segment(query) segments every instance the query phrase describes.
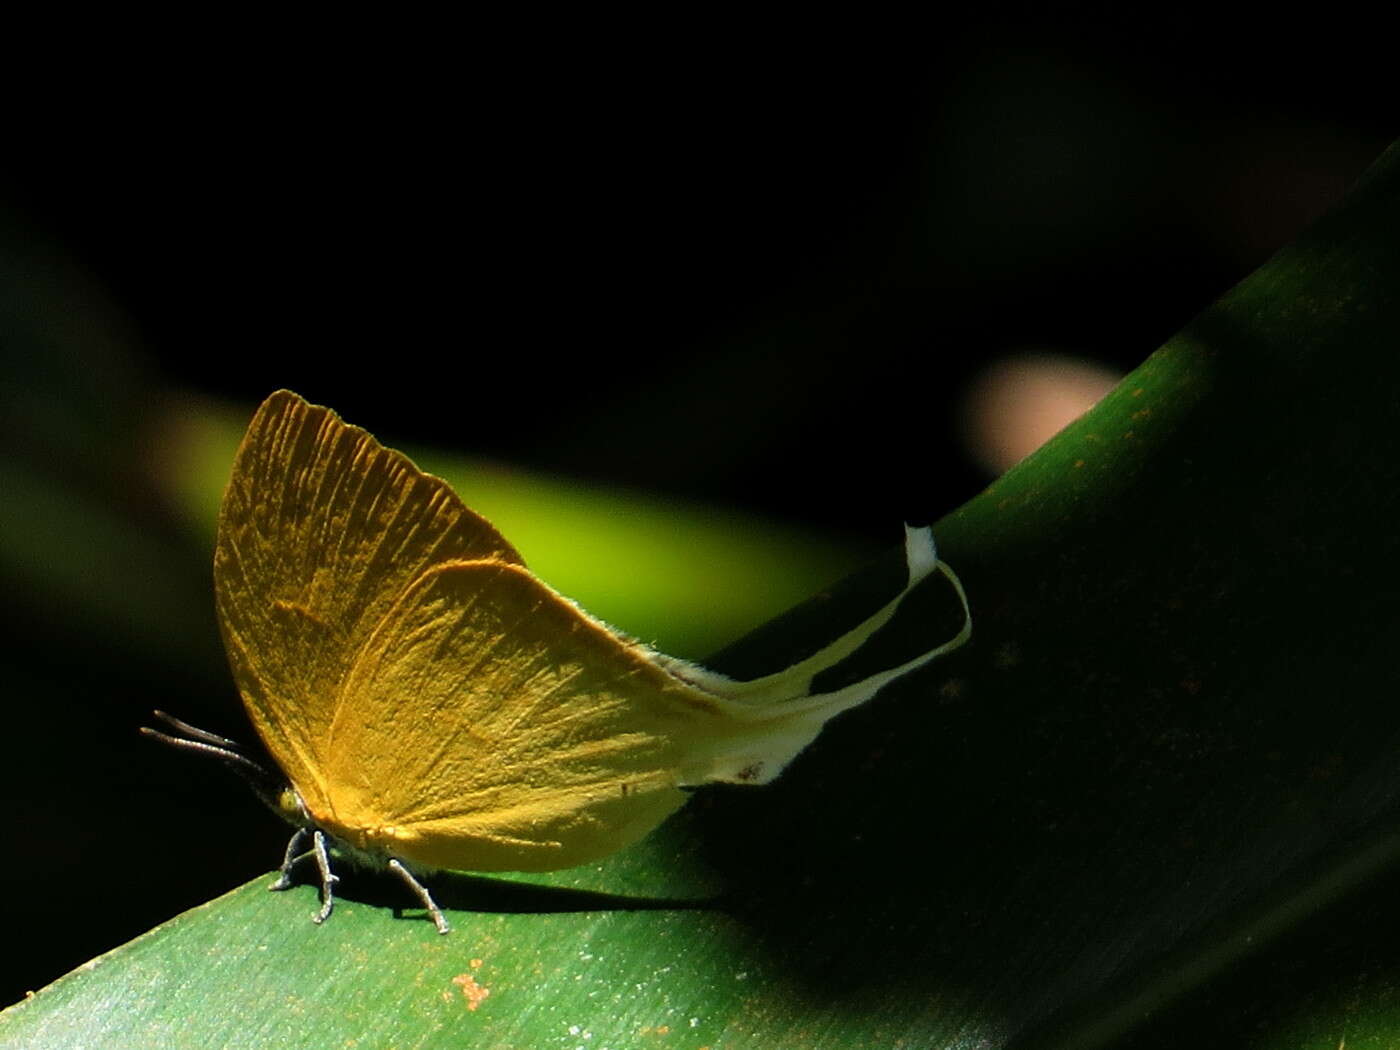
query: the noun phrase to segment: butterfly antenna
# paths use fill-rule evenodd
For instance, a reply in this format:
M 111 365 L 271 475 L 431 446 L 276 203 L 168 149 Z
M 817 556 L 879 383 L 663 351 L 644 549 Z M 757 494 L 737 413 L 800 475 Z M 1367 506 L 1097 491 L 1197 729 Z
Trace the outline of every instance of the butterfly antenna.
M 209 731 L 203 730 L 193 726 L 163 711 L 158 709 L 153 711 L 154 716 L 174 729 L 188 737 L 234 751 L 239 751 L 241 747 L 237 742 Z
M 274 810 L 278 811 L 277 799 L 284 786 L 281 780 L 239 750 L 240 746 L 237 742 L 190 725 L 156 709 L 154 716 L 185 736 L 177 736 L 149 727 L 139 727 L 142 734 L 176 748 L 217 758 L 246 781 L 258 796 Z

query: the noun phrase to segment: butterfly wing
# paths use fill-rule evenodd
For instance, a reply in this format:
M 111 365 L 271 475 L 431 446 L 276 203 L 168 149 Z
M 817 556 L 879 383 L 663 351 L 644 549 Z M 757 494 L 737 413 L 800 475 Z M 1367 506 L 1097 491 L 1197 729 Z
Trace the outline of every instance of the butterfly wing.
M 375 628 L 408 587 L 431 566 L 459 559 L 487 559 L 519 564 L 519 556 L 488 522 L 468 510 L 444 482 L 420 471 L 402 454 L 382 447 L 371 435 L 288 391 L 278 391 L 259 407 L 238 451 L 220 513 L 214 567 L 216 599 L 222 633 L 237 684 L 250 717 L 267 748 L 311 808 L 323 810 L 334 791 L 326 775 L 331 724 L 346 675 Z
M 649 651 L 616 635 L 516 565 L 476 561 L 431 568 L 409 588 L 372 635 L 348 678 L 331 735 L 332 770 L 337 789 L 330 812 L 313 814 L 332 832 L 361 848 L 386 852 L 421 865 L 472 870 L 549 870 L 587 862 L 637 840 L 682 803 L 688 768 L 712 741 L 736 729 L 731 703 L 694 689 L 656 665 Z

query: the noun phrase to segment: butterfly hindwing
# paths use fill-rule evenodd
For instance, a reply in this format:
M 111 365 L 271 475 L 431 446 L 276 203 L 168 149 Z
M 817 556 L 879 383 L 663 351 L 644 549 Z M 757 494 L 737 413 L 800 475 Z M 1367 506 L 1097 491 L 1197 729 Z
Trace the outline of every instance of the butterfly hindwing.
M 683 684 L 649 659 L 649 651 L 614 634 L 517 565 L 477 560 L 434 567 L 413 584 L 371 637 L 350 674 L 331 734 L 332 773 L 344 792 L 331 800 L 336 811 L 326 822 L 345 837 L 357 829 L 392 828 L 381 841 L 364 843 L 426 865 L 481 870 L 543 870 L 583 863 L 637 839 L 683 802 L 684 765 L 717 733 L 724 736 L 731 722 L 727 703 Z

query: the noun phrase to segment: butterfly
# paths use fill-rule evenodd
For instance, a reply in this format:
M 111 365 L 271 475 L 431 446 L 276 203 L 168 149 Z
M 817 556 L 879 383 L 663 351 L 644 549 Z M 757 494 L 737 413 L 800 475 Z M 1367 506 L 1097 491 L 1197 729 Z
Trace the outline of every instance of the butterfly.
M 249 757 L 235 742 L 156 712 L 176 733 L 142 730 L 179 747 L 214 755 L 244 775 L 267 804 L 296 827 L 272 890 L 288 888 L 295 863 L 314 856 L 321 878 L 320 923 L 334 908 L 331 848 L 353 860 L 393 871 L 424 906 L 442 934 L 450 925 L 417 874 L 438 869 L 543 872 L 587 863 L 639 840 L 685 802 L 687 788 L 714 782 L 766 784 L 812 741 L 831 716 L 864 702 L 888 683 L 965 643 L 972 617 L 957 575 L 937 558 L 929 528 L 906 529 L 907 585 L 876 613 L 816 653 L 779 673 L 743 682 L 661 653 L 612 629 L 539 580 L 495 527 L 467 508 L 449 486 L 329 410 L 282 389 L 259 407 L 237 452 L 219 516 L 213 574 L 218 618 L 232 673 L 246 711 L 281 775 Z M 964 625 L 955 637 L 906 662 L 829 693 L 811 693 L 813 677 L 852 654 L 893 615 L 908 591 L 936 570 L 949 579 L 963 607 Z

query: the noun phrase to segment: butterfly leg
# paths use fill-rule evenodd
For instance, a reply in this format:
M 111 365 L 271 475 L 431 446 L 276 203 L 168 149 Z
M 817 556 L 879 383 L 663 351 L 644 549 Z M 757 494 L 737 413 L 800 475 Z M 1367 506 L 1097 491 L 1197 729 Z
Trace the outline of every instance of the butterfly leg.
M 324 833 L 318 829 L 312 832 L 313 848 L 321 878 L 322 888 L 322 904 L 318 913 L 312 920 L 318 924 L 323 922 L 330 916 L 334 903 L 332 885 L 340 879 L 330 869 L 330 862 Z
M 290 875 L 296 862 L 308 855 L 304 848 L 311 829 L 302 827 L 295 831 L 288 844 L 279 872 L 279 877 L 268 889 L 274 891 L 286 890 L 294 885 Z
M 404 880 L 430 914 L 440 935 L 450 933 L 450 926 L 442 912 L 433 899 L 428 891 L 398 859 L 389 859 L 388 867 Z

